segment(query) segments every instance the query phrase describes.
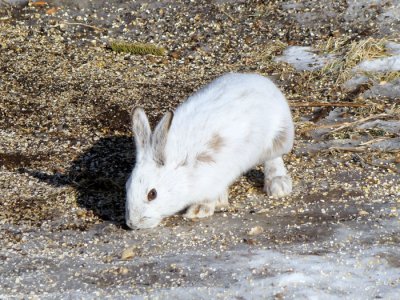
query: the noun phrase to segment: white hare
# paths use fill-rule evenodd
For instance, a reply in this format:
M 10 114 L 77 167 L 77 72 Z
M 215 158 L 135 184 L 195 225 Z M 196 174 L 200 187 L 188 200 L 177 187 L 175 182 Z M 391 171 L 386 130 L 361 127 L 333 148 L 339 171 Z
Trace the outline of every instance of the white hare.
M 294 128 L 288 103 L 277 87 L 268 79 L 256 74 L 245 74 L 229 73 L 218 78 L 191 96 L 173 112 L 166 113 L 152 133 L 146 114 L 142 108 L 136 107 L 132 113 L 132 123 L 136 147 L 136 164 L 126 185 L 126 224 L 132 228 L 149 228 L 157 226 L 163 218 L 170 216 L 186 208 L 185 218 L 200 218 L 212 215 L 216 207 L 228 205 L 228 188 L 239 176 L 260 163 L 264 163 L 265 177 L 264 191 L 269 195 L 279 197 L 289 194 L 292 189 L 291 179 L 286 170 L 281 156 L 289 152 L 293 146 Z

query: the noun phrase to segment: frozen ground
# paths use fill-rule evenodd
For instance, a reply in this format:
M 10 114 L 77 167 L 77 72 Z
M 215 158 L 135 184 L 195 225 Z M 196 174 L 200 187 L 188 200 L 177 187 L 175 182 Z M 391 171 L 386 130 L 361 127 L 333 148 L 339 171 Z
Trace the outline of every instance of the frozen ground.
M 36 232 L 20 233 L 21 245 L 0 251 L 3 262 L 1 268 L 2 298 L 24 298 L 37 295 L 42 299 L 93 299 L 104 298 L 123 299 L 128 298 L 141 299 L 149 296 L 153 299 L 165 299 L 173 297 L 177 299 L 234 299 L 240 298 L 249 299 L 271 298 L 288 299 L 397 299 L 400 287 L 400 235 L 398 218 L 386 218 L 392 214 L 392 205 L 378 204 L 369 207 L 369 212 L 362 210 L 346 220 L 332 222 L 328 206 L 318 210 L 326 212 L 313 214 L 318 222 L 287 222 L 300 217 L 284 215 L 271 217 L 246 215 L 244 219 L 220 214 L 205 222 L 194 224 L 180 222 L 173 227 L 141 232 L 129 232 L 116 228 L 111 224 L 96 225 L 84 232 L 69 231 L 53 234 L 45 228 Z M 255 224 L 264 228 L 264 233 L 257 236 L 248 236 L 248 229 Z M 127 260 L 120 259 L 121 248 L 132 249 L 132 257 Z M 21 232 L 21 228 L 5 227 L 8 232 Z M 230 235 L 228 244 L 224 245 L 218 242 L 226 239 L 225 235 Z M 240 241 L 239 245 L 230 246 L 232 240 Z
M 286 64 L 269 66 L 259 55 L 266 46 L 279 39 L 290 45 L 282 54 L 291 57 L 290 63 L 301 62 L 299 69 L 311 71 L 325 62 L 312 53 L 313 45 L 334 35 L 347 36 L 351 41 L 371 37 L 385 37 L 400 31 L 399 4 L 395 1 L 336 1 L 324 0 L 256 2 L 228 1 L 186 3 L 178 0 L 164 7 L 157 1 L 72 1 L 50 1 L 47 5 L 12 9 L 2 2 L 0 26 L 0 299 L 348 299 L 397 299 L 400 292 L 400 192 L 399 79 L 369 86 L 364 79 L 355 85 L 355 91 L 327 90 L 317 82 L 308 91 L 308 73 L 285 72 Z M 277 80 L 291 104 L 305 104 L 317 100 L 325 103 L 343 101 L 349 107 L 292 108 L 297 129 L 294 150 L 284 158 L 294 182 L 293 194 L 283 199 L 272 199 L 262 193 L 262 168 L 253 169 L 238 180 L 230 190 L 230 207 L 207 219 L 190 221 L 177 216 L 165 220 L 161 226 L 150 230 L 129 231 L 123 224 L 124 183 L 135 160 L 128 113 L 133 105 L 142 105 L 150 113 L 152 125 L 165 110 L 174 108 L 192 92 L 218 75 L 232 70 L 270 75 Z M 105 45 L 106 41 L 119 38 L 155 43 L 167 47 L 166 57 L 140 56 L 112 53 Z M 386 63 L 398 58 L 398 43 L 391 43 L 392 52 Z M 352 107 L 353 99 L 366 105 Z M 381 65 L 382 59 L 368 64 Z
M 275 61 L 283 61 L 288 63 L 296 68 L 296 70 L 310 70 L 319 69 L 325 65 L 333 57 L 329 55 L 324 56 L 318 55 L 312 52 L 314 50 L 310 47 L 291 46 L 284 50 L 283 55 L 275 59 Z

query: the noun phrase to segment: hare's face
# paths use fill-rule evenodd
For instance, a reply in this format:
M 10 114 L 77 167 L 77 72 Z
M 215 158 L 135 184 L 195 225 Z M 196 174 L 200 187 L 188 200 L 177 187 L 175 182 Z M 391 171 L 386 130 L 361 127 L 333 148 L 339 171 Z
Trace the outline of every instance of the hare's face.
M 137 165 L 133 171 L 126 185 L 126 223 L 131 229 L 140 228 L 151 228 L 156 226 L 161 222 L 163 218 L 173 215 L 188 206 L 184 201 L 189 198 L 188 178 L 186 170 L 182 170 L 171 168 L 167 166 L 160 167 L 150 160 Z
M 167 140 L 168 132 L 172 122 L 173 116 L 173 112 L 167 112 L 152 133 L 146 114 L 142 108 L 138 107 L 132 111 L 132 128 L 134 133 L 136 149 L 136 157 L 137 163 L 126 185 L 127 196 L 126 203 L 126 222 L 129 227 L 134 228 L 149 228 L 157 226 L 163 218 L 171 215 L 180 210 L 182 201 L 181 194 L 178 193 L 178 186 L 182 186 L 182 180 L 180 172 L 168 167 L 166 158 L 165 147 Z

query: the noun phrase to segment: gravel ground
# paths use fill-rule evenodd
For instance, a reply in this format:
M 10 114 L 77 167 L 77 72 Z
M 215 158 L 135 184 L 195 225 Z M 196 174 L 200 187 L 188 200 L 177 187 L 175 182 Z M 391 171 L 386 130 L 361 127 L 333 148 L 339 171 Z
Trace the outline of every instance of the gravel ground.
M 318 46 L 333 38 L 344 38 L 356 42 L 371 38 L 389 38 L 395 40 L 400 28 L 400 8 L 396 1 L 316 1 L 137 1 L 65 1 L 34 2 L 22 7 L 12 7 L 1 0 L 0 14 L 0 299 L 160 298 L 197 299 L 293 299 L 329 298 L 367 299 L 378 298 L 395 299 L 400 292 L 400 151 L 400 98 L 389 91 L 400 88 L 400 79 L 387 82 L 382 78 L 348 91 L 327 76 L 310 80 L 311 73 L 300 71 L 283 62 L 273 61 L 284 49 L 270 49 L 279 42 L 289 46 Z M 272 199 L 262 193 L 262 168 L 256 168 L 240 178 L 230 189 L 230 207 L 205 220 L 186 220 L 179 216 L 170 217 L 157 229 L 130 231 L 123 225 L 124 184 L 134 164 L 134 147 L 131 136 L 129 110 L 138 104 L 146 108 L 153 126 L 165 111 L 173 109 L 195 90 L 219 75 L 230 71 L 255 72 L 271 77 L 281 87 L 292 106 L 297 130 L 294 150 L 285 159 L 294 182 L 294 194 L 283 199 Z M 117 40 L 151 43 L 166 48 L 165 56 L 137 55 L 112 52 L 108 43 Z M 326 103 L 341 102 L 345 106 L 306 107 L 315 100 Z

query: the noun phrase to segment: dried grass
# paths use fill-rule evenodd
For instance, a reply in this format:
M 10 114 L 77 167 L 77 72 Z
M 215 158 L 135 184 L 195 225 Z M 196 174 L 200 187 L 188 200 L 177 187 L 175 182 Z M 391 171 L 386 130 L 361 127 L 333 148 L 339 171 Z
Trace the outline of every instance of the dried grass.
M 289 100 L 302 101 L 307 98 L 310 101 L 324 102 L 353 101 L 357 99 L 357 93 L 363 93 L 362 89 L 355 93 L 342 89 L 342 84 L 355 75 L 355 67 L 362 61 L 380 58 L 390 56 L 385 46 L 389 40 L 384 38 L 382 39 L 369 38 L 362 40 L 355 41 L 349 37 L 332 37 L 325 41 L 322 41 L 316 45 L 316 51 L 322 54 L 333 54 L 335 58 L 321 69 L 310 71 L 297 71 L 292 66 L 286 63 L 273 61 L 275 57 L 279 56 L 288 45 L 281 41 L 274 41 L 265 45 L 263 49 L 258 51 L 255 55 L 255 60 L 262 63 L 266 73 L 279 74 L 279 79 L 283 82 L 285 90 L 291 95 Z M 393 72 L 381 73 L 358 71 L 370 78 L 369 86 L 378 83 L 384 84 L 394 80 L 400 78 L 400 72 Z
M 288 48 L 288 44 L 278 40 L 274 41 L 272 41 L 266 45 L 265 46 L 262 50 L 258 57 L 264 62 L 269 62 L 273 61 L 273 58 L 282 53 L 284 49 Z
M 351 78 L 354 74 L 354 69 L 360 62 L 389 56 L 388 55 L 386 45 L 388 41 L 387 39 L 379 39 L 369 38 L 364 40 L 349 42 L 349 40 L 345 38 L 337 38 L 339 39 L 330 38 L 322 49 L 322 52 L 327 52 L 335 55 L 338 57 L 323 67 L 319 72 L 322 74 L 326 74 L 335 77 L 335 82 L 338 84 L 342 84 Z
M 391 72 L 382 72 L 384 73 L 378 72 L 373 72 L 363 73 L 368 77 L 374 82 L 380 83 L 381 84 L 385 84 L 392 81 L 399 79 L 400 79 L 400 71 L 395 71 Z

